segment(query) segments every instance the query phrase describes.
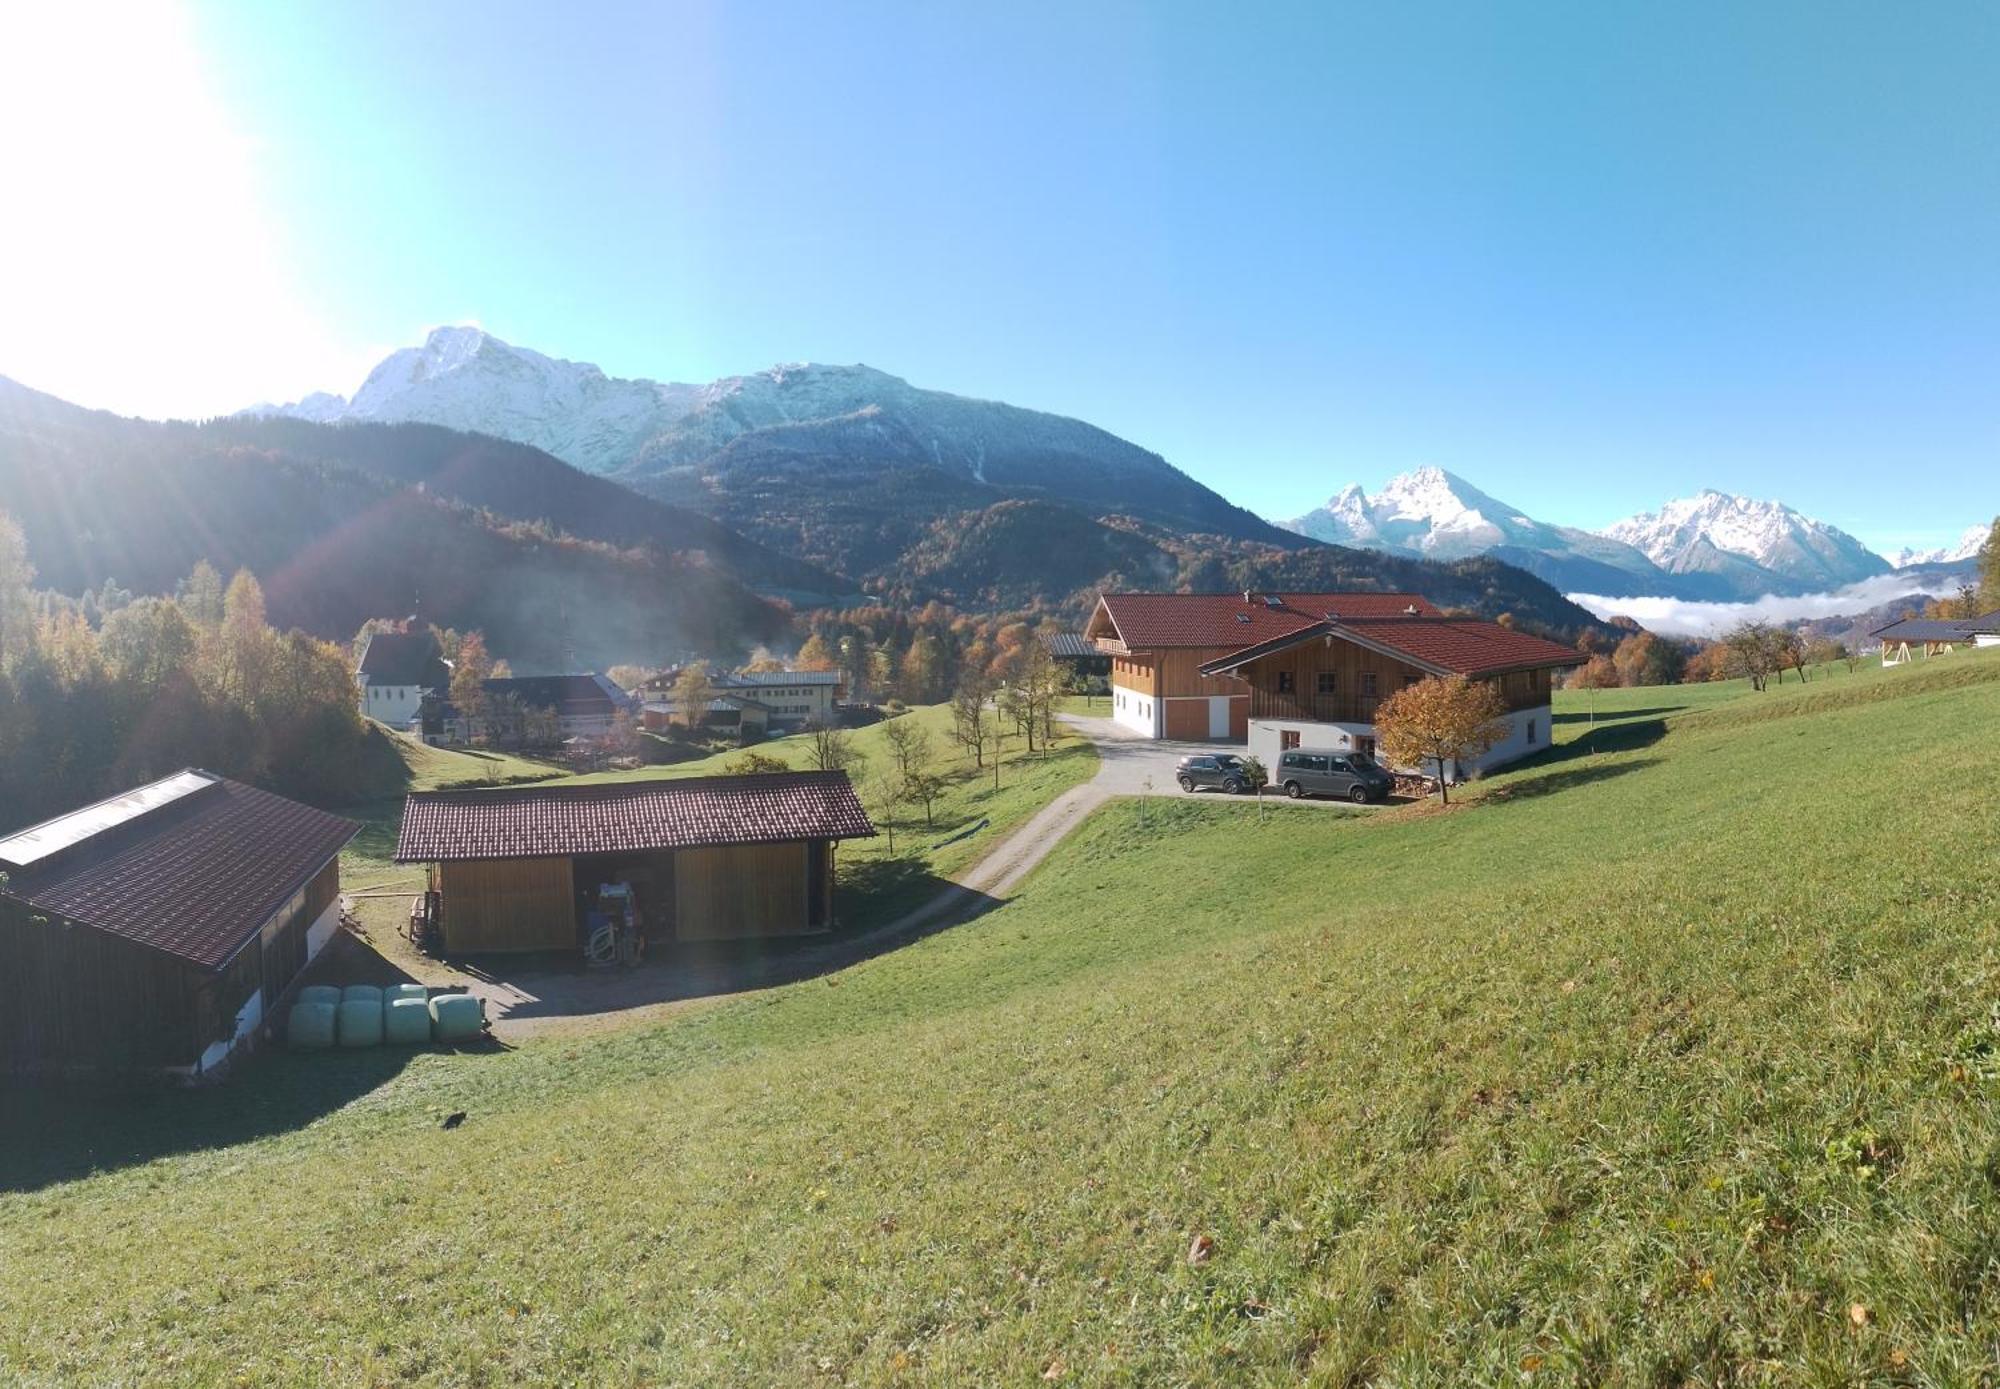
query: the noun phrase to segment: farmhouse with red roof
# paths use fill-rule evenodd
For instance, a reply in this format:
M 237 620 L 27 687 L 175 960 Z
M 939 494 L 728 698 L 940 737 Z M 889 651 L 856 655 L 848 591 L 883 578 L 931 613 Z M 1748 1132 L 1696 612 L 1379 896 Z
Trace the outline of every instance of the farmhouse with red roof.
M 1374 751 L 1374 714 L 1381 699 L 1427 677 L 1457 674 L 1494 683 L 1508 708 L 1509 735 L 1461 774 L 1515 759 L 1548 744 L 1553 672 L 1584 661 L 1575 649 L 1493 623 L 1448 616 L 1420 596 L 1406 593 L 1249 593 L 1237 594 L 1103 594 L 1085 633 L 1112 657 L 1113 716 L 1121 724 L 1144 737 L 1247 742 L 1251 753 L 1272 768 L 1286 748 Z

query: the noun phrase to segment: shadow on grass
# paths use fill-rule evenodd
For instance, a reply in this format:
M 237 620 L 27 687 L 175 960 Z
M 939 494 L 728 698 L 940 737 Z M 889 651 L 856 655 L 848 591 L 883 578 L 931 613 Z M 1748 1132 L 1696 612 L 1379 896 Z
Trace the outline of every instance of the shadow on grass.
M 222 1083 L 189 1088 L 154 1082 L 49 1085 L 0 1090 L 0 1192 L 18 1192 L 170 1156 L 224 1148 L 303 1127 L 381 1086 L 404 1068 L 415 1053 L 410 1048 L 380 1048 L 295 1054 L 274 1049 L 248 1059 Z
M 1553 794 L 1612 779 L 1660 764 L 1664 759 L 1649 757 L 1628 761 L 1562 767 L 1496 787 L 1482 797 L 1486 804 L 1499 804 Z
M 190 1087 L 151 1077 L 73 1079 L 48 1077 L 0 1083 L 0 1192 L 22 1191 L 171 1156 L 224 1148 L 300 1128 L 379 1088 L 425 1051 L 474 1056 L 508 1049 L 489 1036 L 463 1045 L 394 1046 L 291 1052 L 277 1039 L 236 1063 L 220 1082 Z M 369 983 L 381 986 L 412 981 L 409 974 L 343 931 L 300 974 L 293 985 Z M 280 1035 L 290 1001 L 275 1009 L 272 1023 Z
M 1595 723 L 1601 725 L 1647 718 L 1660 718 L 1685 711 L 1693 707 L 1690 703 L 1648 707 L 1599 711 L 1594 718 L 1589 710 L 1568 711 L 1552 714 L 1553 724 Z
M 843 866 L 836 897 L 837 927 L 829 933 L 802 937 L 671 943 L 652 946 L 640 966 L 616 970 L 590 968 L 573 952 L 452 961 L 456 967 L 508 992 L 507 1021 L 595 1015 L 779 986 L 830 974 L 978 917 L 1000 904 L 998 899 L 935 876 L 919 859 L 899 857 Z
M 1664 716 L 1613 723 L 1600 722 L 1580 737 L 1550 750 L 1534 761 L 1514 764 L 1515 768 L 1545 766 L 1599 754 L 1634 751 L 1651 747 L 1665 736 L 1667 730 Z

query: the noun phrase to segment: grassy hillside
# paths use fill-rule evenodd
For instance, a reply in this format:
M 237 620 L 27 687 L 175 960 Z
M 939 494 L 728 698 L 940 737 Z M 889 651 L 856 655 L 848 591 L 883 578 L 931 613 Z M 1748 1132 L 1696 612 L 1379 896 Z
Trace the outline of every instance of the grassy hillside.
M 5 1117 L 12 1193 L 0 1198 L 0 1369 L 22 1379 L 661 1383 L 1972 1383 L 1988 1372 L 2000 1324 L 2000 862 L 1991 797 L 2000 780 L 2000 659 L 1987 655 L 1749 695 L 1736 686 L 1598 693 L 1592 755 L 1581 700 L 1559 706 L 1562 745 L 1540 764 L 1483 782 L 1467 805 L 1335 819 L 1180 801 L 1107 807 L 999 911 L 838 975 L 690 1012 L 661 1026 L 483 1056 L 270 1057 L 224 1090 L 94 1107 L 57 1098 Z

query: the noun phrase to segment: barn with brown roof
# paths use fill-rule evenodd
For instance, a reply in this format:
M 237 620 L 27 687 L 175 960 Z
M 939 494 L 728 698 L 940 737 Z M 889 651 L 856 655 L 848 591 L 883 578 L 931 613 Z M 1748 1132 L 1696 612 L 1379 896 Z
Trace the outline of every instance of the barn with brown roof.
M 443 949 L 450 954 L 580 950 L 591 918 L 611 900 L 635 902 L 642 935 L 650 942 L 668 943 L 807 934 L 833 926 L 834 845 L 875 834 L 846 774 L 834 770 L 412 794 L 406 802 L 395 858 L 430 865 L 426 906 Z
M 308 962 L 339 928 L 339 851 L 360 829 L 359 824 L 201 770 L 190 769 L 0 838 L 0 1070 L 14 1073 L 82 1070 L 165 1071 L 191 1076 L 213 1075 L 258 1035 L 262 1021 L 283 1004 Z

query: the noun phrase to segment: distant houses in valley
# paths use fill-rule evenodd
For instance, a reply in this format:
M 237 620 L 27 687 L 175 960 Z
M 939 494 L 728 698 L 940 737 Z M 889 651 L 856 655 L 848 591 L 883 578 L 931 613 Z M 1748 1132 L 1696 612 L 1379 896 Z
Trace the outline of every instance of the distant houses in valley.
M 201 770 L 189 769 L 0 838 L 0 1073 L 157 1072 L 198 1079 L 220 1073 L 289 999 L 303 970 L 340 927 L 339 852 L 362 828 L 351 821 Z
M 1454 769 L 1458 776 L 1507 762 L 1547 746 L 1552 736 L 1550 706 L 1554 672 L 1584 663 L 1575 649 L 1494 623 L 1446 615 L 1419 595 L 1406 593 L 1246 592 L 1239 594 L 1104 594 L 1085 633 L 1112 660 L 1113 718 L 1140 737 L 1242 742 L 1269 768 L 1290 748 L 1375 752 L 1375 711 L 1393 692 L 1432 676 L 1460 675 L 1493 684 L 1506 707 L 1507 735 L 1476 761 Z
M 585 673 L 561 675 L 492 677 L 481 682 L 483 708 L 474 714 L 459 709 L 448 699 L 442 700 L 424 716 L 425 740 L 461 743 L 484 740 L 514 745 L 535 745 L 574 739 L 599 740 L 610 736 L 621 713 L 636 719 L 638 704 L 604 674 Z
M 794 729 L 811 724 L 835 723 L 844 688 L 840 674 L 834 671 L 777 670 L 740 672 L 712 672 L 706 677 L 710 695 L 703 723 L 758 734 L 770 729 Z M 639 690 L 646 727 L 657 730 L 687 723 L 677 692 L 681 672 L 676 668 L 649 678 Z
M 449 690 L 450 674 L 435 633 L 427 627 L 411 630 L 407 628 L 374 632 L 366 639 L 355 670 L 360 714 L 403 731 L 413 727 L 420 717 L 426 701 L 442 697 Z

